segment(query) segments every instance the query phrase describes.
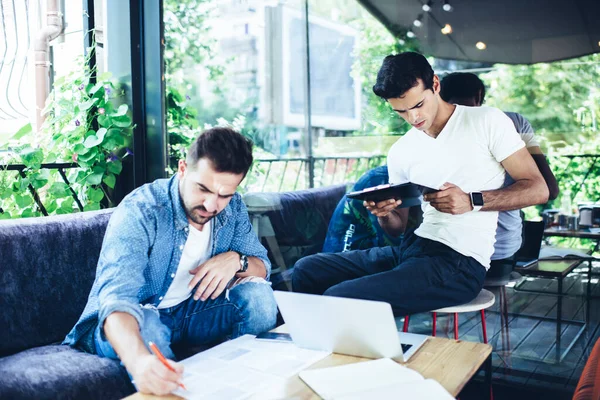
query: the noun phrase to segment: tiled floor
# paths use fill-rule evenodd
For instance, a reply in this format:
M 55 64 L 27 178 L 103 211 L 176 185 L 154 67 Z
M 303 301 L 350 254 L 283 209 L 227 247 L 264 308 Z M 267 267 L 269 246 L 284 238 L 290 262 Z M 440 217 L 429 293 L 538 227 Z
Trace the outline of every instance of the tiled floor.
M 503 398 L 518 399 L 520 393 L 529 392 L 528 398 L 546 398 L 550 392 L 553 398 L 571 398 L 591 349 L 600 335 L 600 298 L 589 300 L 589 317 L 586 300 L 587 267 L 581 267 L 564 280 L 564 290 L 568 295 L 563 297 L 561 333 L 560 338 L 560 354 L 564 354 L 571 342 L 572 346 L 560 361 L 556 351 L 557 337 L 557 295 L 528 293 L 506 287 L 506 302 L 508 312 L 505 323 L 500 313 L 500 288 L 488 288 L 496 294 L 496 302 L 486 314 L 488 338 L 494 349 L 493 358 L 493 384 L 498 387 L 496 400 Z M 459 339 L 471 341 L 482 341 L 480 313 L 459 314 Z M 409 332 L 430 334 L 432 321 L 430 313 L 411 316 Z M 543 279 L 523 278 L 527 280 L 520 288 L 556 292 L 557 281 Z M 452 316 L 438 315 L 437 335 L 443 337 L 453 337 Z M 592 295 L 600 295 L 600 288 L 597 277 L 592 277 Z M 585 321 L 587 325 L 577 340 L 573 341 Z M 600 272 L 600 265 L 593 268 Z M 465 394 L 461 399 L 471 398 Z

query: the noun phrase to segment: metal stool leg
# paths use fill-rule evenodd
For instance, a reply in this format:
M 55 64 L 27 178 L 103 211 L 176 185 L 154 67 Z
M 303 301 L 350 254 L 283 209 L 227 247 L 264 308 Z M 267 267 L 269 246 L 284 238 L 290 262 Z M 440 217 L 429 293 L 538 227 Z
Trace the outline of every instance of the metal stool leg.
M 458 313 L 454 313 L 454 336 L 455 340 L 458 340 Z
M 437 314 L 436 312 L 432 312 L 433 316 L 432 333 L 432 336 L 435 337 L 436 335 L 437 316 Z
M 485 317 L 485 312 L 483 308 L 480 312 L 481 313 L 481 317 L 483 336 L 483 340 L 486 345 L 488 343 L 487 336 L 486 322 Z
M 409 320 L 410 316 L 408 315 L 406 315 L 404 321 L 403 328 L 403 332 L 408 332 Z

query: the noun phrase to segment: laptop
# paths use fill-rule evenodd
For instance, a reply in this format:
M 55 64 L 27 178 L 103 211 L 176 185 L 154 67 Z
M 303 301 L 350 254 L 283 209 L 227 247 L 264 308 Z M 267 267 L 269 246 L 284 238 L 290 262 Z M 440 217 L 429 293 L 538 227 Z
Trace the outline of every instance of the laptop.
M 515 266 L 521 268 L 526 268 L 538 261 L 542 244 L 544 232 L 544 221 L 523 221 L 523 241 L 521 247 L 515 255 Z
M 421 347 L 428 337 L 424 335 L 398 332 L 390 304 L 383 302 L 315 295 L 278 291 L 274 291 L 275 298 L 287 327 L 294 343 L 300 347 L 368 358 L 391 358 L 397 361 L 406 362 Z

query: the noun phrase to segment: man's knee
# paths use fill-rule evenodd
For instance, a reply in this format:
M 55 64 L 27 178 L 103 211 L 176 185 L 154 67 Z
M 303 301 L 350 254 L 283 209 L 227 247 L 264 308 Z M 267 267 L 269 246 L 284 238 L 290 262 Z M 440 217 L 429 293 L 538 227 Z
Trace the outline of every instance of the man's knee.
M 333 286 L 328 289 L 322 294 L 326 296 L 341 297 L 347 297 L 352 298 L 356 296 L 357 294 L 354 289 L 352 283 L 347 281 L 348 282 L 343 282 Z
M 161 322 L 159 310 L 154 307 L 142 307 L 142 326 L 140 326 L 140 333 L 145 344 L 151 341 L 156 344 L 167 358 L 174 359 L 174 355 L 171 350 L 170 346 L 171 342 L 171 330 Z M 98 326 L 94 334 L 96 353 L 100 356 L 115 359 L 119 358 L 105 334 L 103 328 Z
M 296 292 L 307 293 L 312 293 L 311 287 L 313 286 L 310 281 L 311 271 L 313 267 L 313 260 L 316 255 L 312 255 L 300 259 L 296 262 L 293 268 L 292 273 L 292 291 Z
M 171 330 L 160 320 L 160 314 L 159 310 L 153 307 L 142 307 L 143 313 L 143 322 L 140 328 L 140 332 L 146 346 L 150 341 L 154 342 L 167 358 L 174 359 L 175 357 L 170 347 L 171 344 L 172 334 Z
M 267 281 L 262 280 L 262 282 L 254 280 L 254 281 L 242 283 L 234 287 L 229 294 L 230 300 L 238 309 L 242 319 L 240 323 L 244 326 L 242 334 L 257 334 L 274 328 L 276 324 L 277 311 L 277 307 L 273 292 Z

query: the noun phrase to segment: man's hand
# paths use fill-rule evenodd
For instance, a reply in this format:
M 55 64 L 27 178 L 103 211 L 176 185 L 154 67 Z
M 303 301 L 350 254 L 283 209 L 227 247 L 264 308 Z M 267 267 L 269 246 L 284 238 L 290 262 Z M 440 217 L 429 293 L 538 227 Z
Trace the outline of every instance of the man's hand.
M 463 214 L 472 210 L 471 200 L 469 194 L 464 192 L 457 186 L 451 183 L 446 182 L 440 188 L 438 192 L 428 194 L 424 195 L 424 200 L 427 201 L 437 210 L 444 213 L 448 213 L 454 215 Z
M 132 376 L 135 384 L 139 392 L 160 395 L 169 394 L 178 388 L 183 376 L 183 366 L 173 361 L 169 360 L 170 365 L 174 368 L 176 372 L 171 371 L 154 355 L 148 354 L 138 358 L 130 370 Z
M 210 298 L 214 300 L 224 291 L 227 285 L 235 275 L 240 268 L 240 257 L 236 252 L 230 251 L 217 255 L 190 271 L 190 273 L 195 275 L 188 287 L 192 290 L 200 281 L 200 284 L 194 294 L 194 300 L 200 300 L 204 301 Z
M 389 199 L 376 203 L 373 201 L 364 201 L 363 204 L 367 210 L 375 216 L 379 218 L 384 218 L 391 212 L 403 202 L 400 200 Z

